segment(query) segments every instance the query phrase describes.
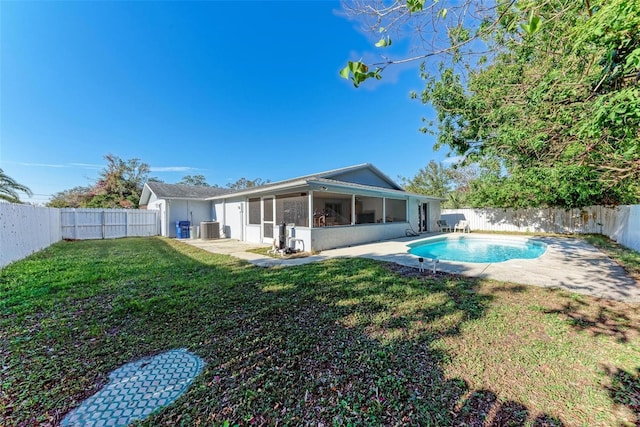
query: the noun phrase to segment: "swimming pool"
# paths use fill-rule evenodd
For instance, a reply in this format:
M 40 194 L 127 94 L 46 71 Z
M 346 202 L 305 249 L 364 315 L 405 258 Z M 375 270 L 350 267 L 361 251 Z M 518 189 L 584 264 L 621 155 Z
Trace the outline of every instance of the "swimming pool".
M 410 244 L 409 253 L 419 257 L 451 261 L 479 263 L 493 263 L 506 261 L 512 259 L 536 259 L 546 251 L 546 244 L 528 239 L 512 238 L 492 238 L 482 237 L 452 236 L 450 237 L 440 237 L 424 240 Z

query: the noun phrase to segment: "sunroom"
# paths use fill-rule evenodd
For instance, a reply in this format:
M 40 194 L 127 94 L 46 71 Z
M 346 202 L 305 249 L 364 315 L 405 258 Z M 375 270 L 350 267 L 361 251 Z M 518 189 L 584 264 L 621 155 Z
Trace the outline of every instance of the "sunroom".
M 315 251 L 388 239 L 435 230 L 435 225 L 440 213 L 440 199 L 407 192 L 371 165 L 367 164 L 265 185 L 211 198 L 215 217 L 220 223 L 224 237 L 271 245 L 275 240 L 278 245 L 284 236 L 286 245 L 298 250 Z

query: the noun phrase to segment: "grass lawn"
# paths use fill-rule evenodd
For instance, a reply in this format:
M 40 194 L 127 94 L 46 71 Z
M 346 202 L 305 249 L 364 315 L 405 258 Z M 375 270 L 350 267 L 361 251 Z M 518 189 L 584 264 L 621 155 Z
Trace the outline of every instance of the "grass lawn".
M 631 426 L 640 424 L 640 305 L 602 300 L 555 290 L 453 276 L 420 277 L 411 269 L 365 259 L 340 259 L 284 269 L 263 269 L 227 256 L 213 254 L 163 237 L 98 241 L 62 242 L 0 271 L 0 426 L 56 425 L 67 412 L 106 383 L 110 372 L 127 362 L 175 348 L 186 348 L 206 360 L 204 371 L 178 401 L 141 424 L 145 425 L 432 425 Z

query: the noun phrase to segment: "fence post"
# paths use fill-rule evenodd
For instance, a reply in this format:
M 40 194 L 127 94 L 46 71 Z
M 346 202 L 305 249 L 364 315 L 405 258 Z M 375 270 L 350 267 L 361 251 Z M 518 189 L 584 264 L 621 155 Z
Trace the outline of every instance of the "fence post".
M 74 229 L 74 240 L 77 240 L 78 238 L 78 234 L 77 215 L 77 211 L 75 208 L 73 212 L 74 213 L 73 217 Z
M 101 213 L 101 231 L 102 239 L 105 239 L 105 226 L 106 228 L 105 219 L 105 213 L 104 208 Z

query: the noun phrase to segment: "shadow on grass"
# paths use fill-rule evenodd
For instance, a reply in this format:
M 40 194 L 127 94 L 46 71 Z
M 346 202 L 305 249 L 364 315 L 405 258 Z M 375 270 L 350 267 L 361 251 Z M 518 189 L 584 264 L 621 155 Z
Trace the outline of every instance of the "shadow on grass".
M 22 325 L 1 323 L 7 339 L 0 349 L 7 379 L 0 413 L 8 425 L 55 424 L 70 410 L 104 384 L 109 373 L 126 362 L 170 349 L 186 347 L 206 360 L 205 369 L 179 401 L 142 423 L 150 426 L 236 423 L 242 425 L 357 425 L 516 425 L 529 422 L 542 426 L 563 425 L 559 419 L 534 413 L 517 402 L 501 402 L 492 390 L 470 390 L 465 380 L 445 377 L 442 365 L 451 356 L 432 345 L 440 338 L 459 334 L 461 325 L 484 316 L 492 297 L 478 293 L 480 281 L 454 276 L 427 278 L 404 277 L 391 271 L 393 265 L 365 259 L 343 259 L 285 269 L 261 269 L 226 256 L 216 256 L 163 239 L 129 240 L 72 244 L 60 251 L 77 261 L 68 263 L 67 269 L 86 268 L 89 259 L 100 254 L 93 267 L 99 280 L 90 283 L 87 291 L 77 292 L 78 284 L 58 293 L 54 304 L 40 305 L 40 296 L 26 296 L 19 308 L 28 312 Z
M 252 425 L 295 424 L 364 424 L 483 425 L 490 417 L 495 426 L 504 421 L 534 418 L 526 409 L 513 402 L 492 402 L 493 412 L 477 413 L 461 412 L 471 392 L 463 380 L 445 378 L 441 365 L 447 355 L 431 347 L 433 341 L 445 336 L 458 334 L 462 323 L 482 317 L 491 298 L 477 293 L 478 281 L 454 276 L 421 280 L 401 277 L 389 271 L 389 264 L 359 259 L 330 261 L 287 269 L 258 270 L 259 282 L 255 281 L 256 271 L 246 270 L 246 283 L 240 285 L 243 297 L 235 296 L 233 308 L 213 325 L 202 324 L 199 328 L 210 329 L 212 344 L 193 349 L 209 361 L 205 375 L 183 401 L 146 423 L 152 425 L 188 420 L 221 423 L 226 422 Z M 539 425 L 563 425 L 560 421 L 547 415 L 533 420 Z
M 500 402 L 497 397 L 493 392 L 486 390 L 478 390 L 472 392 L 459 406 L 453 413 L 452 425 L 461 426 L 495 427 L 504 426 L 520 426 L 525 425 L 528 420 L 533 427 L 564 426 L 561 420 L 547 415 L 539 415 L 532 420 L 529 410 L 523 405 L 514 401 Z
M 610 376 L 612 380 L 611 384 L 608 388 L 609 394 L 611 398 L 616 404 L 629 409 L 632 414 L 635 414 L 635 426 L 640 425 L 640 367 L 635 369 L 636 373 L 622 369 L 606 369 L 606 373 Z
M 575 330 L 587 332 L 594 336 L 602 336 L 611 337 L 621 343 L 627 343 L 640 334 L 640 313 L 635 306 L 602 299 L 598 300 L 591 300 L 587 303 L 581 297 L 577 297 L 558 308 L 544 311 L 549 314 L 560 314 Z

